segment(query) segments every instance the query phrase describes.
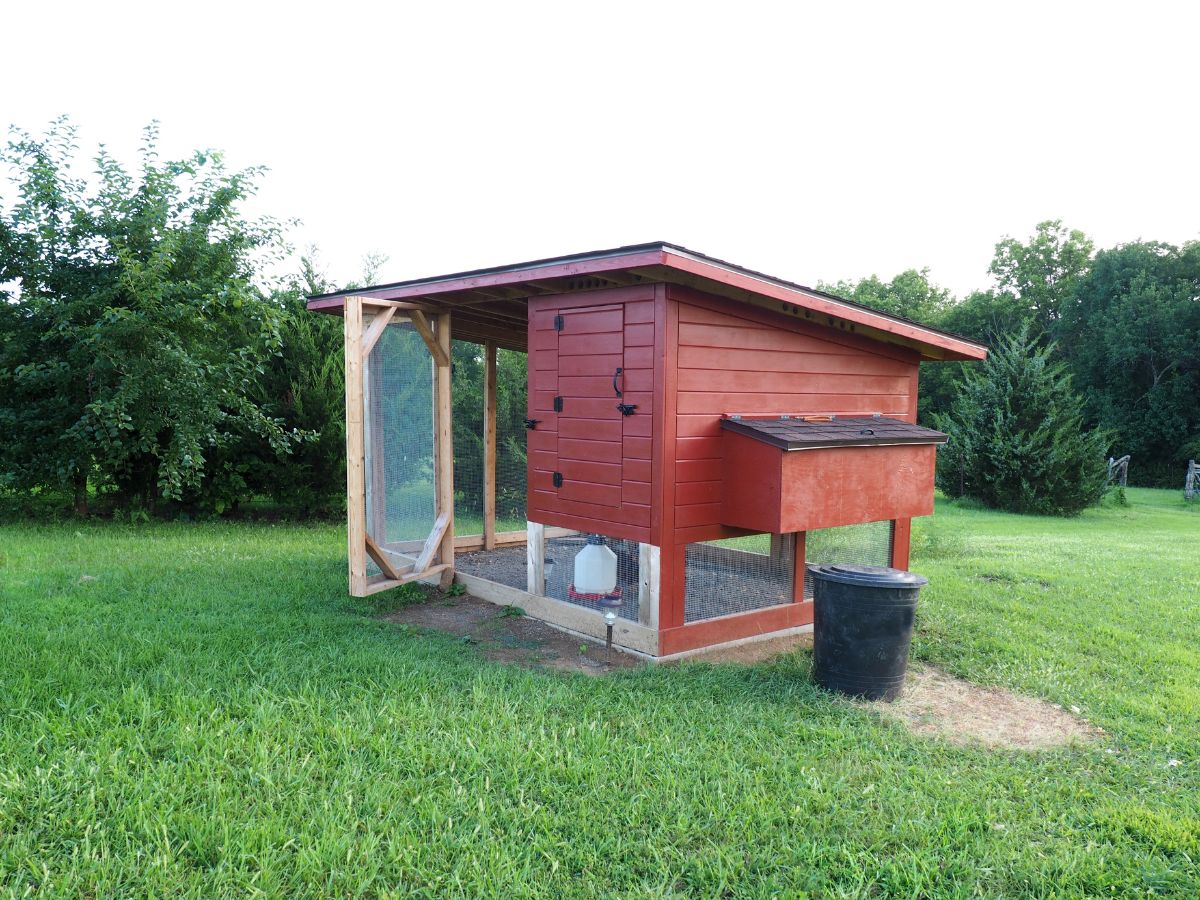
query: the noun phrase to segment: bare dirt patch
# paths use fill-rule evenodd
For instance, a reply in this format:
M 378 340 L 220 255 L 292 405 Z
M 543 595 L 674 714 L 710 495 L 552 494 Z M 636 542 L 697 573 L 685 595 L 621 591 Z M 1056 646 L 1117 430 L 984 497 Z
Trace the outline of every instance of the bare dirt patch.
M 454 597 L 434 591 L 426 602 L 407 606 L 386 616 L 387 621 L 406 624 L 412 627 L 440 631 L 460 638 L 464 646 L 493 660 L 534 668 L 545 668 L 600 676 L 614 670 L 634 668 L 644 664 L 642 660 L 613 648 L 610 658 L 604 646 L 561 631 L 537 620 L 516 614 L 512 608 L 502 607 L 467 594 Z
M 952 676 L 931 667 L 920 668 L 910 667 L 903 696 L 892 703 L 876 702 L 863 704 L 885 717 L 899 721 L 915 733 L 933 736 L 958 744 L 981 744 L 988 747 L 1030 750 L 1046 749 L 1083 741 L 1102 734 L 1102 730 L 1059 706 L 1040 699 L 1022 696 L 1001 688 L 979 686 Z

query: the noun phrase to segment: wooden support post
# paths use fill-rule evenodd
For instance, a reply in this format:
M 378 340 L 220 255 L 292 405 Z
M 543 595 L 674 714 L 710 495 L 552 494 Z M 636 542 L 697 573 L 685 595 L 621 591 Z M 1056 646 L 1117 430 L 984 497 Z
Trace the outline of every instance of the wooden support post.
M 793 602 L 798 603 L 806 602 L 804 587 L 804 580 L 806 571 L 805 544 L 806 532 L 798 532 L 793 535 Z
M 440 563 L 449 566 L 441 574 L 441 587 L 448 587 L 453 579 L 454 549 L 454 508 L 451 363 L 451 313 L 437 314 L 435 340 L 439 352 L 433 354 L 436 364 L 435 374 L 436 480 L 437 501 L 436 510 L 439 518 L 445 514 L 447 519 L 438 554 Z M 421 314 L 413 312 L 414 325 Z
M 497 407 L 496 364 L 497 348 L 493 342 L 486 342 L 484 346 L 484 368 L 483 375 L 484 419 L 483 428 L 484 442 L 483 489 L 484 493 L 483 504 L 484 521 L 483 526 L 484 550 L 493 550 L 496 544 L 496 417 Z
M 901 518 L 893 521 L 891 565 L 895 569 L 907 570 L 910 564 L 911 518 Z
M 660 552 L 658 547 L 650 544 L 639 543 L 639 623 L 657 631 L 659 624 L 660 563 Z
M 364 405 L 364 428 L 366 456 L 369 466 L 364 473 L 370 499 L 370 516 L 368 534 L 380 545 L 387 543 L 387 509 L 384 437 L 380 412 L 383 400 L 383 368 L 380 360 L 371 361 L 368 353 L 363 355 L 364 379 L 366 386 L 366 393 Z
M 362 337 L 362 304 L 358 298 L 350 297 L 346 299 L 344 313 L 344 333 L 347 483 L 347 525 L 349 593 L 357 597 L 366 596 L 366 551 L 363 382 L 361 345 Z
M 527 592 L 539 596 L 543 596 L 545 592 L 545 559 L 544 526 L 534 522 L 527 522 Z

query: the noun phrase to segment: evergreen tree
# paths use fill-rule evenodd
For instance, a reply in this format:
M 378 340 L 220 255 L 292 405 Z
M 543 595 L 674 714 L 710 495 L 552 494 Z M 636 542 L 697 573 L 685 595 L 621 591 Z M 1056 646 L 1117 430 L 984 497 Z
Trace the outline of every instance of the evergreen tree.
M 950 495 L 972 497 L 991 507 L 1020 513 L 1075 515 L 1099 500 L 1106 489 L 1108 434 L 1100 429 L 1084 430 L 1084 402 L 1073 390 L 1063 364 L 1053 362 L 1054 345 L 1041 346 L 1026 324 L 998 343 L 985 363 L 967 371 L 949 414 L 935 416 L 936 425 L 951 437 L 938 456 L 938 485 Z

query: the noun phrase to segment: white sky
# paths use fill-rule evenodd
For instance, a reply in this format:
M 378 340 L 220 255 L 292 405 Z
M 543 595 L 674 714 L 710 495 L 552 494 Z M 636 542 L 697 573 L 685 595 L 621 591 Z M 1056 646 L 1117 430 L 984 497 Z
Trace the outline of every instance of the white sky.
M 257 3 L 47 2 L 6 3 L 0 22 L 6 76 L 0 92 L 0 122 L 39 132 L 57 114 L 71 114 L 88 156 L 101 141 L 123 158 L 137 146 L 142 125 L 161 119 L 163 155 L 176 156 L 204 146 L 224 149 L 231 164 L 271 166 L 255 209 L 304 220 L 293 242 L 316 243 L 334 280 L 353 278 L 369 250 L 390 255 L 380 279 L 394 280 L 660 239 L 805 284 L 929 266 L 935 280 L 960 294 L 985 285 L 994 243 L 1006 234 L 1024 238 L 1042 218 L 1061 218 L 1105 246 L 1142 237 L 1178 243 L 1200 237 L 1200 97 L 1195 40 L 1200 31 L 1200 3 L 1095 3 L 699 3 Z

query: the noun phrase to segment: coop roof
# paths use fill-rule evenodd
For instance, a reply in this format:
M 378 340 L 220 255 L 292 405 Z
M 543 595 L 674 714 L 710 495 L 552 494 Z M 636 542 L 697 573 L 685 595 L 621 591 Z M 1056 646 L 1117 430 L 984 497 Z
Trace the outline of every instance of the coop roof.
M 846 446 L 892 445 L 900 444 L 941 444 L 946 442 L 947 434 L 885 416 L 845 417 L 841 416 L 748 418 L 739 416 L 722 418 L 721 423 L 722 429 L 743 435 L 786 451 Z
M 654 242 L 449 274 L 309 297 L 309 310 L 341 314 L 347 296 L 418 303 L 432 311 L 453 311 L 455 336 L 467 340 L 492 342 L 514 349 L 525 350 L 527 323 L 527 299 L 538 295 L 593 290 L 599 288 L 663 282 L 684 285 L 739 302 L 794 315 L 799 308 L 815 322 L 835 327 L 853 326 L 858 333 L 888 343 L 905 346 L 932 360 L 969 360 L 986 358 L 986 347 L 963 337 L 830 294 L 751 270 L 665 242 Z

